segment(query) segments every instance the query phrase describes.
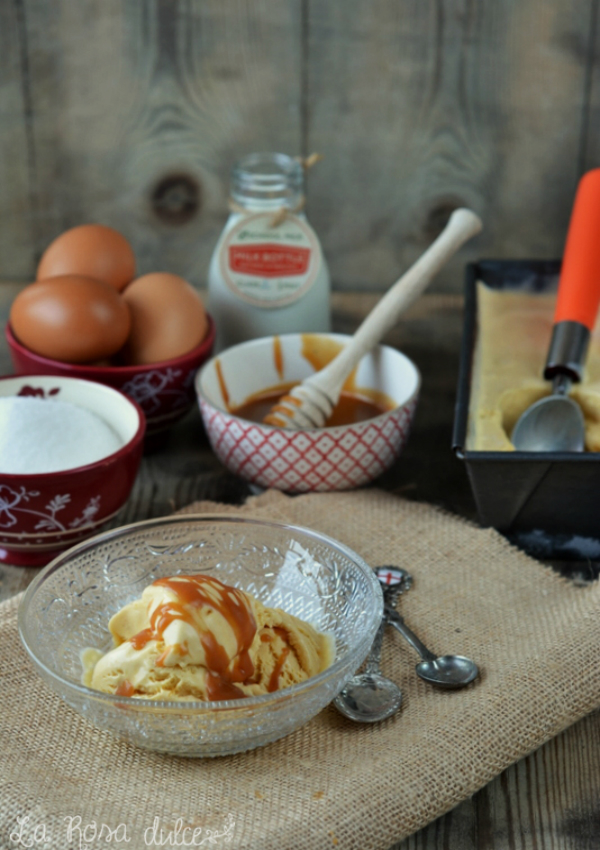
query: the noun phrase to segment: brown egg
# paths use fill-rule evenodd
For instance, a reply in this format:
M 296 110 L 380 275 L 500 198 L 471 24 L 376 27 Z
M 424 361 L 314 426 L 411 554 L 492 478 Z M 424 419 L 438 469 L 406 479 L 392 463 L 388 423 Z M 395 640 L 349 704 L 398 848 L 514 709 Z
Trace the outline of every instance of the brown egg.
M 139 365 L 158 362 L 180 356 L 195 348 L 204 338 L 208 329 L 208 321 L 200 296 L 184 279 L 173 274 L 159 272 L 145 275 L 135 280 L 123 291 L 122 296 L 129 308 L 131 316 L 131 330 L 125 351 L 125 357 L 128 363 Z
M 65 275 L 32 284 L 23 290 L 13 302 L 10 313 L 10 324 L 14 333 L 21 343 L 34 352 L 43 356 L 69 363 L 86 363 L 108 357 L 121 348 L 127 338 L 131 323 L 128 309 L 122 297 L 107 283 L 78 275 Z
M 135 276 L 135 257 L 129 242 L 117 231 L 107 226 L 95 224 L 88 224 L 72 228 L 59 236 L 49 245 L 42 257 L 37 270 L 37 281 L 58 276 L 73 274 L 89 277 L 106 282 L 120 292 Z

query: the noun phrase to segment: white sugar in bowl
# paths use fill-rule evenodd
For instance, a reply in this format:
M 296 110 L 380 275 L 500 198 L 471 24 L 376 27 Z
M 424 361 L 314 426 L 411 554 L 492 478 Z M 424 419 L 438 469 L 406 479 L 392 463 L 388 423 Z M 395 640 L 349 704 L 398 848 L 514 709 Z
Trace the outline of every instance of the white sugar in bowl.
M 25 465 L 6 464 L 6 469 L 0 468 L 0 562 L 25 566 L 41 566 L 72 545 L 94 534 L 122 508 L 132 489 L 142 456 L 146 420 L 140 407 L 120 391 L 91 381 L 61 376 L 30 375 L 0 378 L 0 400 L 37 401 L 31 406 L 32 416 L 40 418 L 39 405 L 73 408 L 99 419 L 114 434 L 115 442 L 99 443 L 97 436 L 91 453 L 79 454 L 80 443 L 90 442 L 90 431 L 71 428 L 72 422 L 63 422 L 64 445 L 60 445 L 61 428 L 55 417 L 47 417 L 47 434 L 37 421 L 32 432 L 22 426 L 30 436 L 14 442 Z M 25 443 L 28 438 L 36 444 L 30 453 Z M 8 423 L 0 417 L 0 428 L 6 429 Z M 29 405 L 24 405 L 26 416 Z

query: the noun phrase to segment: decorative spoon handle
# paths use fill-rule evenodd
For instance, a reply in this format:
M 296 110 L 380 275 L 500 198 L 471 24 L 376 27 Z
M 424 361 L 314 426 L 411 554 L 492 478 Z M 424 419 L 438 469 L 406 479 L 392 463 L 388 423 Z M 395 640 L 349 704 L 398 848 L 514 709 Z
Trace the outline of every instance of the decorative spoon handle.
M 363 673 L 370 674 L 381 673 L 380 666 L 382 650 L 384 634 L 386 625 L 386 617 L 384 616 L 381 622 L 366 660 Z
M 410 589 L 413 581 L 412 576 L 404 569 L 394 565 L 385 565 L 375 568 L 375 573 L 381 585 L 384 596 L 384 604 L 392 608 L 395 608 L 398 597 Z
M 403 618 L 397 611 L 386 605 L 384 610 L 385 620 L 397 630 L 405 639 L 418 653 L 424 661 L 435 661 L 437 657 L 425 646 L 406 624 Z

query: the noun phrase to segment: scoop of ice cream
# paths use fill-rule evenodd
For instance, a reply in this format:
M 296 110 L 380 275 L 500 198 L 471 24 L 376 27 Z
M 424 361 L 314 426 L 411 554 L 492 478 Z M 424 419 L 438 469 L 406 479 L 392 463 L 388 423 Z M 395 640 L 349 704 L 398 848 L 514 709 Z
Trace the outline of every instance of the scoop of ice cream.
M 302 681 L 329 667 L 334 652 L 329 637 L 318 632 L 309 624 L 279 609 L 269 608 L 250 595 L 209 576 L 193 575 L 159 579 L 143 591 L 141 598 L 127 605 L 111 618 L 109 625 L 115 647 L 103 656 L 89 654 L 83 682 L 98 690 L 119 695 L 159 699 L 200 700 L 232 699 L 270 692 Z

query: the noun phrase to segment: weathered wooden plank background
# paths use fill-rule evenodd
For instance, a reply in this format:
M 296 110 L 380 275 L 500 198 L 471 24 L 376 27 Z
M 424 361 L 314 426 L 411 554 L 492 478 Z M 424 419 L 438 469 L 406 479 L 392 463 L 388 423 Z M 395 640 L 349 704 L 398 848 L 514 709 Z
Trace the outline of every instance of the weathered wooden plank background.
M 0 279 L 28 280 L 43 249 L 63 228 L 87 221 L 101 221 L 121 229 L 133 242 L 142 272 L 160 268 L 178 272 L 202 287 L 212 249 L 225 218 L 229 168 L 238 156 L 251 150 L 276 149 L 297 155 L 319 150 L 326 157 L 310 176 L 307 212 L 322 240 L 337 289 L 384 289 L 428 243 L 456 205 L 468 204 L 481 214 L 487 227 L 439 278 L 437 289 L 459 291 L 464 262 L 477 256 L 550 257 L 560 255 L 578 174 L 600 162 L 599 84 L 596 57 L 598 0 L 76 0 L 2 0 L 0 10 Z

